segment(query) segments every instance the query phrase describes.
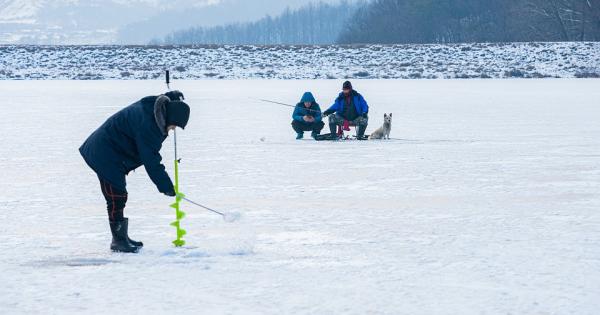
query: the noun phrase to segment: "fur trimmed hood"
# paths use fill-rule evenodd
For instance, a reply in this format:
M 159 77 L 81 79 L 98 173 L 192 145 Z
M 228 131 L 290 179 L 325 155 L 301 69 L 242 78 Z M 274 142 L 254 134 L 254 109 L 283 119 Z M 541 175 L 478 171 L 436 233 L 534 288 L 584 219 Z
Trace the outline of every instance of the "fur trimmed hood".
M 169 97 L 163 95 L 157 96 L 154 106 L 154 115 L 156 123 L 163 135 L 168 135 L 166 123 L 167 105 L 170 101 Z

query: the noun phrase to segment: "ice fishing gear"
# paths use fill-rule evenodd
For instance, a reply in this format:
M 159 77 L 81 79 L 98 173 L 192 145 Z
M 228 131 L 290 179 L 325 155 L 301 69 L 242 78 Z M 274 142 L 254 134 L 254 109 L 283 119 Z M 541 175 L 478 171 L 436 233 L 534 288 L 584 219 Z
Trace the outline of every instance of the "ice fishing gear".
M 177 238 L 172 243 L 177 247 L 181 247 L 185 244 L 185 240 L 182 239 L 187 232 L 181 228 L 181 220 L 185 217 L 185 213 L 181 209 L 181 202 L 185 196 L 179 191 L 179 175 L 178 168 L 179 170 L 180 159 L 178 159 L 177 150 L 176 130 L 174 130 L 174 135 L 175 157 L 174 164 L 175 182 L 174 189 L 176 194 L 175 199 L 175 203 L 171 204 L 171 207 L 175 209 L 176 213 L 176 220 L 170 224 L 176 228 L 176 234 Z
M 269 103 L 275 104 L 283 106 L 295 108 L 297 106 L 280 102 L 263 99 L 254 99 L 256 100 Z M 307 109 L 305 110 L 310 111 L 318 113 L 322 113 L 323 112 L 319 110 Z
M 364 136 L 360 137 L 357 135 L 352 136 L 348 135 L 340 135 L 336 133 L 329 133 L 325 134 L 321 134 L 316 136 L 315 139 L 317 141 L 343 141 L 347 140 L 352 141 L 364 141 L 369 140 L 369 136 Z
M 221 215 L 226 222 L 232 222 L 236 221 L 240 218 L 240 214 L 236 212 L 228 213 L 221 212 L 205 206 L 201 204 L 188 199 L 183 196 L 182 199 L 190 203 L 216 214 Z
M 183 240 L 183 236 L 188 232 L 181 228 L 181 220 L 185 217 L 185 213 L 181 209 L 181 202 L 185 196 L 179 191 L 179 172 L 178 172 L 180 161 L 178 157 L 177 146 L 177 142 L 176 129 L 173 130 L 174 146 L 174 174 L 175 180 L 174 189 L 176 194 L 174 203 L 169 206 L 174 208 L 176 213 L 176 220 L 170 224 L 172 226 L 176 228 L 176 234 L 177 238 L 172 243 L 177 247 L 181 247 L 185 245 L 185 240 Z M 167 87 L 170 91 L 170 74 L 169 70 L 166 70 L 166 81 Z
M 165 74 L 166 76 L 166 81 L 167 89 L 170 90 L 170 71 L 168 70 L 167 69 Z

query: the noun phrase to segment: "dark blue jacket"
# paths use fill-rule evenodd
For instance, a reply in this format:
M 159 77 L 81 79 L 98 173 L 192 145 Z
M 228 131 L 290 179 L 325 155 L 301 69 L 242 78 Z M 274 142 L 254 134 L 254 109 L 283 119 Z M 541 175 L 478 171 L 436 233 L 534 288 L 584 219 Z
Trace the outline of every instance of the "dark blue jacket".
M 321 110 L 319 105 L 316 101 L 312 93 L 311 92 L 307 92 L 303 94 L 300 102 L 296 106 L 292 115 L 293 119 L 300 122 L 305 122 L 303 117 L 308 115 L 314 117 L 316 122 L 322 121 L 322 115 Z M 310 108 L 306 108 L 304 105 L 304 102 L 310 102 L 312 103 Z
M 81 154 L 89 166 L 103 179 L 120 189 L 125 190 L 126 186 L 125 175 L 139 167 L 144 165 L 149 176 L 160 192 L 167 193 L 173 191 L 173 184 L 161 162 L 162 158 L 159 152 L 167 135 L 165 123 L 166 103 L 169 99 L 164 96 L 157 102 L 158 96 L 149 96 L 129 106 L 118 112 L 111 117 L 89 137 L 79 149 Z
M 364 114 L 368 114 L 369 110 L 369 107 L 366 101 L 361 94 L 355 91 L 352 91 L 353 101 L 357 112 L 359 116 Z M 342 115 L 344 113 L 345 99 L 345 95 L 341 92 L 334 102 L 334 104 L 327 111 L 333 111 L 338 114 Z

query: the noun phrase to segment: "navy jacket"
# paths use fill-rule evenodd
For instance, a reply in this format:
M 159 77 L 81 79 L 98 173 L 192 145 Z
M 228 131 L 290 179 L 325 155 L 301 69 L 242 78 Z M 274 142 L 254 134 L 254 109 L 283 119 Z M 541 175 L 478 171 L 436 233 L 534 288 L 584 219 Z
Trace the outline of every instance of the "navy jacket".
M 143 165 L 151 179 L 157 187 L 160 192 L 165 193 L 173 191 L 173 184 L 164 167 L 161 163 L 162 158 L 159 152 L 167 135 L 165 120 L 167 97 L 163 96 L 149 96 L 127 107 L 113 115 L 86 140 L 79 150 L 88 165 L 103 179 L 120 189 L 126 190 L 125 175 Z
M 359 116 L 369 113 L 369 107 L 366 101 L 361 94 L 355 91 L 352 91 L 353 102 L 355 106 L 357 112 Z M 333 111 L 338 114 L 342 115 L 344 112 L 345 101 L 345 97 L 343 93 L 340 93 L 336 99 L 334 103 L 327 111 Z

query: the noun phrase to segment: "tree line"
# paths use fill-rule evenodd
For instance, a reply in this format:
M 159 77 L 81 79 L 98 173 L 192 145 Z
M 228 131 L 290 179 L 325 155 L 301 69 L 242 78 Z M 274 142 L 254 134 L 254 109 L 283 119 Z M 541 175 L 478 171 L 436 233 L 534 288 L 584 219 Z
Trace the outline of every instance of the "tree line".
M 161 42 L 154 41 L 153 44 L 250 44 L 264 45 L 285 44 L 306 44 L 311 45 L 335 43 L 343 28 L 346 24 L 346 20 L 355 13 L 359 4 L 342 1 L 336 4 L 318 3 L 311 3 L 297 10 L 286 9 L 280 16 L 275 17 L 267 16 L 255 22 L 231 24 L 222 26 L 210 27 L 196 27 L 175 32 L 169 35 Z
M 353 23 L 341 33 L 337 41 L 339 43 L 442 43 L 487 42 L 540 41 L 600 41 L 600 0 L 375 0 L 357 10 Z
M 252 44 L 263 45 L 286 44 L 336 44 L 376 43 L 384 44 L 425 43 L 502 42 L 527 41 L 600 41 L 600 0 L 377 0 L 354 2 L 344 0 L 336 4 L 319 3 L 311 4 L 296 10 L 288 10 L 276 17 L 269 16 L 254 22 L 211 27 L 197 27 L 174 32 L 161 41 L 154 41 L 153 44 Z

